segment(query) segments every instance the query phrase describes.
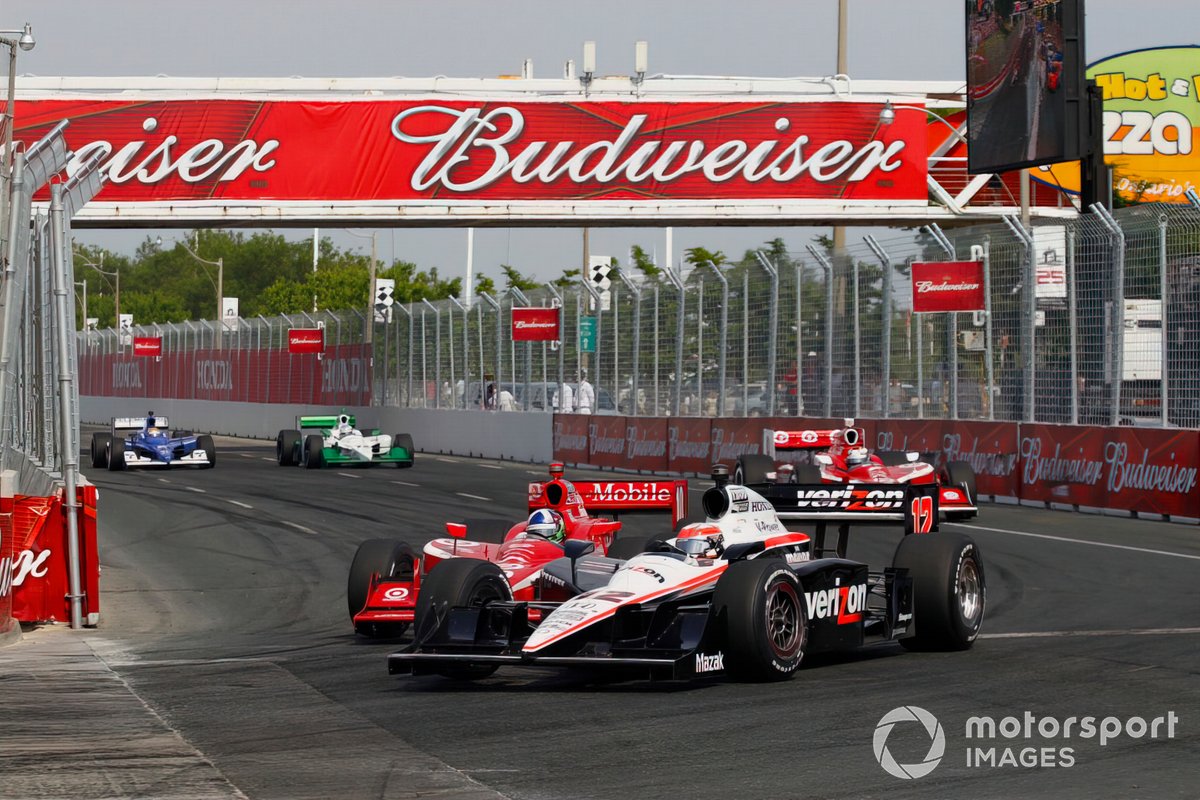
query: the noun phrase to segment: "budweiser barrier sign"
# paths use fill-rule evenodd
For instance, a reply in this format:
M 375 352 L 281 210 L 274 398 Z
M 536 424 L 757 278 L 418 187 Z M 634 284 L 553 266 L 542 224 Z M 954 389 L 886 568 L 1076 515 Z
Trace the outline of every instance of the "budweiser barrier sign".
M 321 353 L 325 351 L 324 338 L 324 330 L 319 328 L 312 329 L 289 329 L 288 336 L 288 352 L 294 354 Z
M 920 452 L 921 458 L 940 469 L 956 460 L 972 465 L 980 495 L 1196 518 L 1200 518 L 1200 431 L 1023 424 L 1004 422 L 929 420 L 858 420 L 866 432 L 865 444 L 879 452 Z M 784 417 L 741 419 L 606 417 L 577 415 L 554 415 L 554 457 L 572 464 L 636 470 L 651 473 L 708 475 L 713 463 L 733 465 L 739 455 L 762 452 L 764 430 L 804 431 L 839 427 L 842 421 Z M 809 457 L 805 451 L 778 453 L 776 458 L 803 461 Z
M 281 100 L 29 100 L 16 102 L 17 139 L 30 145 L 61 120 L 71 120 L 65 136 L 74 155 L 67 172 L 99 154 L 108 179 L 95 201 L 129 203 L 214 202 L 389 201 L 403 204 L 514 201 L 618 201 L 635 204 L 665 200 L 718 199 L 722 201 L 774 199 L 928 203 L 924 114 L 905 111 L 889 126 L 878 125 L 881 104 L 862 102 L 600 102 L 434 99 L 412 101 L 382 100 L 344 102 Z
M 553 341 L 561 339 L 560 330 L 560 308 L 551 308 L 531 307 L 527 308 L 513 307 L 512 312 L 511 332 L 513 341 Z
M 952 262 L 913 262 L 911 272 L 912 284 L 913 310 L 918 313 L 976 311 L 985 310 L 984 271 L 982 261 L 956 261 Z
M 134 337 L 133 344 L 133 351 L 135 356 L 148 357 L 157 357 L 162 355 L 162 341 L 161 337 Z

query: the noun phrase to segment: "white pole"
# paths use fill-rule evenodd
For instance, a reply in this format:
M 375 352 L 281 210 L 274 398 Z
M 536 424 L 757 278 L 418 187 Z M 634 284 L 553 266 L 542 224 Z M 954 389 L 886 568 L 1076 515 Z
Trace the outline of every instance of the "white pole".
M 314 274 L 317 273 L 319 252 L 319 229 L 314 226 L 313 233 L 313 266 L 312 270 Z M 314 314 L 318 311 L 317 302 L 317 296 L 314 291 L 313 298 L 313 305 L 312 310 Z
M 665 230 L 665 258 L 664 263 L 668 269 L 673 268 L 673 228 L 668 226 Z
M 467 247 L 465 284 L 463 294 L 466 307 L 468 308 L 472 305 L 473 297 L 473 260 L 474 238 L 474 228 L 467 228 Z

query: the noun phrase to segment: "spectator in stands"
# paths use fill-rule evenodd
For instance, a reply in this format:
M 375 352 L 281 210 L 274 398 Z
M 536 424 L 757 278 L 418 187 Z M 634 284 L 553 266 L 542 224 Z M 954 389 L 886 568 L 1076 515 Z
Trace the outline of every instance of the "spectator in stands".
M 585 369 L 580 371 L 580 380 L 576 399 L 577 403 L 578 413 L 583 414 L 591 414 L 595 406 L 595 392 L 594 388 L 587 378 L 587 372 Z
M 494 382 L 488 381 L 486 388 L 484 403 L 484 408 L 487 410 L 496 410 L 497 405 L 496 386 Z
M 506 388 L 502 388 L 499 393 L 499 411 L 513 411 L 517 410 L 513 394 Z

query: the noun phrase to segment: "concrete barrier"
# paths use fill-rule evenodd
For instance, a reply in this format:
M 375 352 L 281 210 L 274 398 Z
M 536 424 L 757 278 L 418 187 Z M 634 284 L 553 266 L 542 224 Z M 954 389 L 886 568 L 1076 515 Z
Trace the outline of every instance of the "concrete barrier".
M 346 406 L 345 410 L 357 417 L 360 428 L 377 428 L 384 433 L 410 433 L 419 452 L 518 460 L 545 464 L 552 459 L 552 433 L 553 415 L 540 412 L 495 412 Z M 142 415 L 151 410 L 169 419 L 172 428 L 186 428 L 197 432 L 273 440 L 280 430 L 293 427 L 297 415 L 329 413 L 331 409 L 300 405 L 283 405 L 171 399 L 138 399 L 80 396 L 81 420 L 91 423 L 108 425 L 113 417 Z

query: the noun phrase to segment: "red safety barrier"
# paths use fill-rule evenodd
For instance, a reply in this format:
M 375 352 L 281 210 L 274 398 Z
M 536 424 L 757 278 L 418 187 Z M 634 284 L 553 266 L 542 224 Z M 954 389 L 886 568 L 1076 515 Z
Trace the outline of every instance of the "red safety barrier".
M 333 405 L 369 405 L 371 390 L 371 351 L 368 345 L 349 344 L 329 347 L 324 354 L 293 354 L 284 349 L 262 350 L 203 350 L 165 353 L 159 358 L 136 357 L 131 353 L 80 353 L 80 393 L 87 396 L 188 399 L 263 403 Z
M 0 535 L 6 541 L 11 541 L 14 554 L 6 571 L 11 583 L 11 600 L 12 618 L 22 622 L 70 621 L 70 592 L 67 521 L 61 492 L 49 497 L 19 495 L 5 500 L 13 507 L 10 514 L 0 515 Z M 88 483 L 78 487 L 77 527 L 79 533 L 83 622 L 95 626 L 99 617 L 99 564 L 97 538 L 96 488 Z
M 1194 518 L 1200 518 L 1200 486 L 1196 485 L 1200 459 L 1200 431 L 1028 424 L 1010 422 L 890 419 L 856 421 L 867 432 L 866 444 L 876 451 L 916 452 L 939 468 L 952 461 L 967 461 L 975 471 L 980 495 Z M 763 452 L 763 431 L 837 428 L 845 425 L 841 419 L 627 417 L 554 415 L 554 458 L 568 463 L 672 474 L 707 474 L 713 463 L 733 464 L 740 455 Z

